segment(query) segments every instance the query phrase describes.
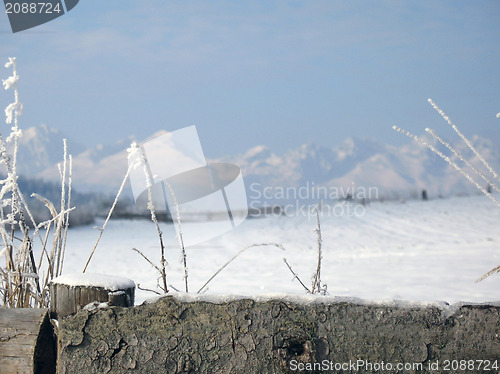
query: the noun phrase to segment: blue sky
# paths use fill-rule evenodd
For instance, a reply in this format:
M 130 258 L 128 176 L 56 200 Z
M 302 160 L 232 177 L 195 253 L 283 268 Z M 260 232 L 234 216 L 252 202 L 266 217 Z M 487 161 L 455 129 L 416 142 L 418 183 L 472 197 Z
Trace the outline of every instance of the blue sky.
M 500 2 L 495 0 L 345 1 L 256 1 L 82 0 L 73 10 L 58 19 L 27 31 L 12 34 L 6 14 L 0 16 L 0 56 L 2 64 L 10 55 L 18 58 L 21 100 L 26 105 L 20 126 L 25 127 L 46 123 L 87 146 L 113 142 L 132 135 L 142 139 L 161 129 L 172 130 L 196 124 L 207 157 L 242 153 L 252 146 L 263 144 L 279 153 L 307 142 L 333 147 L 349 136 L 372 137 L 392 144 L 402 144 L 408 140 L 391 129 L 394 124 L 419 134 L 428 126 L 451 138 L 448 128 L 427 102 L 430 96 L 446 111 L 466 135 L 478 134 L 500 139 L 500 119 L 495 117 L 500 110 Z M 12 99 L 12 93 L 1 91 L 0 104 L 4 108 Z M 8 69 L 0 69 L 3 80 L 9 75 Z

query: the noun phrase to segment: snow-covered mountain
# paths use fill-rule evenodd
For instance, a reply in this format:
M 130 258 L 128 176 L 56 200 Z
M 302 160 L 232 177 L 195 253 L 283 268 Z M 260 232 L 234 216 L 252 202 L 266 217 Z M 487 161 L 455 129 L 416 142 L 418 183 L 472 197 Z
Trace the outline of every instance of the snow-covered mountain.
M 352 137 L 335 146 L 329 147 L 308 143 L 279 155 L 275 154 L 266 146 L 257 146 L 240 155 L 225 157 L 216 161 L 231 162 L 241 167 L 250 200 L 266 191 L 268 195 L 282 199 L 276 195 L 286 189 L 311 188 L 321 188 L 330 190 L 341 188 L 345 191 L 355 188 L 376 188 L 379 198 L 415 195 L 425 188 L 431 196 L 446 195 L 476 191 L 474 187 L 450 165 L 426 148 L 414 142 L 401 146 L 394 146 L 371 139 Z M 114 192 L 119 188 L 127 169 L 126 151 L 132 139 L 125 139 L 110 145 L 100 145 L 91 149 L 85 149 L 68 139 L 68 152 L 73 154 L 73 181 L 75 189 Z M 59 174 L 56 163 L 62 161 L 62 134 L 43 125 L 25 130 L 20 144 L 19 171 L 27 176 L 57 181 Z M 475 136 L 470 139 L 478 150 L 496 170 L 500 170 L 500 150 L 491 139 Z M 483 168 L 478 157 L 471 152 L 465 144 L 458 143 L 456 149 L 476 166 Z M 318 197 L 306 191 L 312 199 Z M 461 162 L 452 154 L 451 159 Z M 149 139 L 156 137 L 159 133 L 152 135 Z
M 32 177 L 44 171 L 51 166 L 63 160 L 64 149 L 63 146 L 63 139 L 67 137 L 58 130 L 51 128 L 44 124 L 23 130 L 22 135 L 19 139 L 17 163 L 19 174 Z M 81 153 L 85 148 L 71 139 L 67 139 L 67 143 L 68 149 L 75 153 Z M 7 151 L 11 154 L 14 146 L 12 141 L 6 143 Z M 8 136 L 8 134 L 4 134 L 4 141 Z
M 339 145 L 332 148 L 325 147 L 310 143 L 305 144 L 296 149 L 291 149 L 280 157 L 273 153 L 266 146 L 258 146 L 248 150 L 245 154 L 234 157 L 228 157 L 224 159 L 240 166 L 246 181 L 260 182 L 266 185 L 275 186 L 291 186 L 298 187 L 306 182 L 320 184 L 344 175 L 350 171 L 357 165 L 377 153 L 385 152 L 385 146 L 371 139 L 349 138 Z
M 250 196 L 261 198 L 264 194 L 273 196 L 278 200 L 294 198 L 293 194 L 302 186 L 301 194 L 313 200 L 327 195 L 340 198 L 366 191 L 372 187 L 372 194 L 366 198 L 401 198 L 419 195 L 424 188 L 430 196 L 445 196 L 478 191 L 457 170 L 427 148 L 415 142 L 411 142 L 403 146 L 395 146 L 364 138 L 350 138 L 335 147 L 324 147 L 309 143 L 278 156 L 263 146 L 254 147 L 241 156 L 224 159 L 233 162 L 241 167 Z M 480 154 L 488 160 L 495 170 L 500 170 L 500 150 L 491 139 L 474 136 L 471 141 Z M 476 167 L 486 172 L 485 167 L 474 153 L 463 143 L 457 143 L 456 150 Z M 456 157 L 433 140 L 424 136 L 428 142 L 434 145 L 469 173 L 474 173 Z M 486 182 L 482 182 L 482 186 L 486 188 Z M 315 194 L 313 188 L 320 192 Z
M 88 149 L 80 153 L 73 156 L 72 166 L 73 184 L 76 189 L 103 192 L 110 192 L 117 191 L 127 171 L 127 154 L 126 150 L 131 144 L 126 140 L 120 140 L 115 143 L 110 145 L 99 145 L 94 148 Z M 59 173 L 57 165 L 52 165 L 37 175 L 38 177 L 49 180 L 54 180 L 58 178 Z
M 70 148 L 68 152 L 73 153 L 73 184 L 78 190 L 111 193 L 116 193 L 120 186 L 126 174 L 128 166 L 127 155 L 127 150 L 130 146 L 132 142 L 137 140 L 132 136 L 125 139 L 121 139 L 112 144 L 100 144 L 93 148 L 87 149 L 82 152 L 75 154 Z M 55 163 L 36 175 L 38 177 L 49 180 L 57 180 L 59 173 L 57 165 Z M 144 142 L 156 138 L 166 132 L 162 130 L 145 139 Z M 131 190 L 127 189 L 124 193 L 131 195 Z

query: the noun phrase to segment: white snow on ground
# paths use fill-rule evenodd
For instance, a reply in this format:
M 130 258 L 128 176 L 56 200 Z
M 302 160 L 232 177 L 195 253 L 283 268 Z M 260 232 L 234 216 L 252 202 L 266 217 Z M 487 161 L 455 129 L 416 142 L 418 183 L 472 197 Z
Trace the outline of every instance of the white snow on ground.
M 373 300 L 387 300 L 465 302 L 488 302 L 500 300 L 500 274 L 495 274 L 480 283 L 474 283 L 482 275 L 500 263 L 500 210 L 484 196 L 472 196 L 428 201 L 392 202 L 377 202 L 367 206 L 363 215 L 324 215 L 321 219 L 323 242 L 322 282 L 327 284 L 329 296 L 352 297 Z M 257 247 L 248 249 L 216 277 L 209 285 L 207 295 L 231 295 L 255 296 L 269 294 L 303 295 L 305 291 L 293 277 L 283 262 L 284 256 L 304 282 L 309 286 L 317 261 L 316 217 L 287 217 L 279 216 L 262 219 L 248 219 L 234 230 L 222 236 L 187 250 L 190 292 L 196 292 L 214 272 L 240 250 L 253 243 L 274 242 L 283 244 L 285 251 L 275 247 Z M 146 261 L 130 248 L 137 247 L 153 261 L 159 264 L 160 254 L 158 237 L 153 224 L 147 221 L 112 220 L 108 225 L 89 267 L 89 272 L 110 274 L 130 278 L 142 287 L 156 289 L 157 273 Z M 99 232 L 89 226 L 70 229 L 63 273 L 81 272 Z M 182 291 L 184 286 L 181 254 L 172 225 L 163 224 L 164 238 L 167 244 L 168 282 Z M 136 290 L 136 304 L 156 295 L 149 292 Z M 197 225 L 201 231 L 206 225 L 184 222 L 184 226 Z

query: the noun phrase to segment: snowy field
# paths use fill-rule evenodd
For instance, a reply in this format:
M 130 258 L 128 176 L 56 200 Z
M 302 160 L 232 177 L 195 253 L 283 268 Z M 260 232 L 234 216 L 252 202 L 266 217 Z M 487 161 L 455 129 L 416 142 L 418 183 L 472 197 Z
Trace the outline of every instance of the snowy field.
M 327 284 L 329 296 L 353 297 L 374 300 L 445 301 L 449 303 L 500 301 L 500 274 L 495 274 L 480 283 L 475 283 L 476 279 L 500 263 L 500 209 L 484 196 L 472 196 L 428 201 L 390 202 L 377 202 L 367 206 L 361 215 L 323 215 L 321 219 L 323 242 L 322 282 Z M 286 251 L 271 246 L 249 248 L 218 275 L 208 286 L 207 294 L 226 294 L 252 296 L 274 294 L 302 295 L 306 293 L 282 261 L 284 256 L 308 287 L 317 264 L 316 217 L 287 217 L 281 216 L 261 219 L 248 219 L 233 231 L 196 247 L 187 249 L 190 292 L 196 292 L 214 272 L 242 248 L 254 243 L 272 242 L 281 243 Z M 87 272 L 103 273 L 131 278 L 142 287 L 156 289 L 157 273 L 147 262 L 130 248 L 137 247 L 152 260 L 159 263 L 160 255 L 157 233 L 152 222 L 144 221 L 112 220 L 108 225 Z M 98 231 L 90 226 L 70 229 L 63 273 L 81 272 L 98 235 Z M 167 249 L 168 271 L 168 283 L 182 291 L 184 287 L 181 254 L 172 225 L 162 224 Z M 136 290 L 136 304 L 156 295 L 148 292 Z M 197 225 L 186 221 L 183 225 Z

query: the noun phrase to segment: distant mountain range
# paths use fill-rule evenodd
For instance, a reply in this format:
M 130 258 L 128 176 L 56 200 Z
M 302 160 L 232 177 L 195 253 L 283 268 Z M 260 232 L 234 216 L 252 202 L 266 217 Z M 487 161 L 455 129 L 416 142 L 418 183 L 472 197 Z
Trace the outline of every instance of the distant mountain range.
M 371 198 L 405 198 L 419 195 L 421 190 L 426 189 L 430 197 L 443 196 L 475 192 L 475 188 L 451 166 L 424 147 L 413 141 L 400 147 L 365 138 L 350 138 L 333 147 L 326 147 L 308 143 L 279 155 L 265 146 L 257 146 L 239 155 L 231 155 L 215 161 L 232 162 L 241 168 L 250 200 L 267 198 L 275 204 L 286 198 L 293 199 L 293 189 L 299 189 L 313 200 L 318 198 L 311 190 L 335 192 L 346 195 L 361 189 L 373 188 Z M 75 188 L 81 191 L 116 192 L 126 172 L 127 166 L 126 150 L 132 139 L 124 139 L 110 145 L 100 145 L 88 150 L 68 138 L 68 152 L 73 154 L 73 181 Z M 63 159 L 62 133 L 43 125 L 24 130 L 20 143 L 18 162 L 20 174 L 52 181 L 59 179 L 57 164 Z M 500 148 L 493 140 L 475 136 L 471 140 L 480 153 L 487 159 L 496 170 L 500 170 Z M 479 161 L 463 143 L 456 148 L 476 166 L 484 169 Z M 151 138 L 162 134 L 156 133 Z M 456 156 L 449 158 L 456 161 Z M 129 187 L 127 193 L 132 194 Z

